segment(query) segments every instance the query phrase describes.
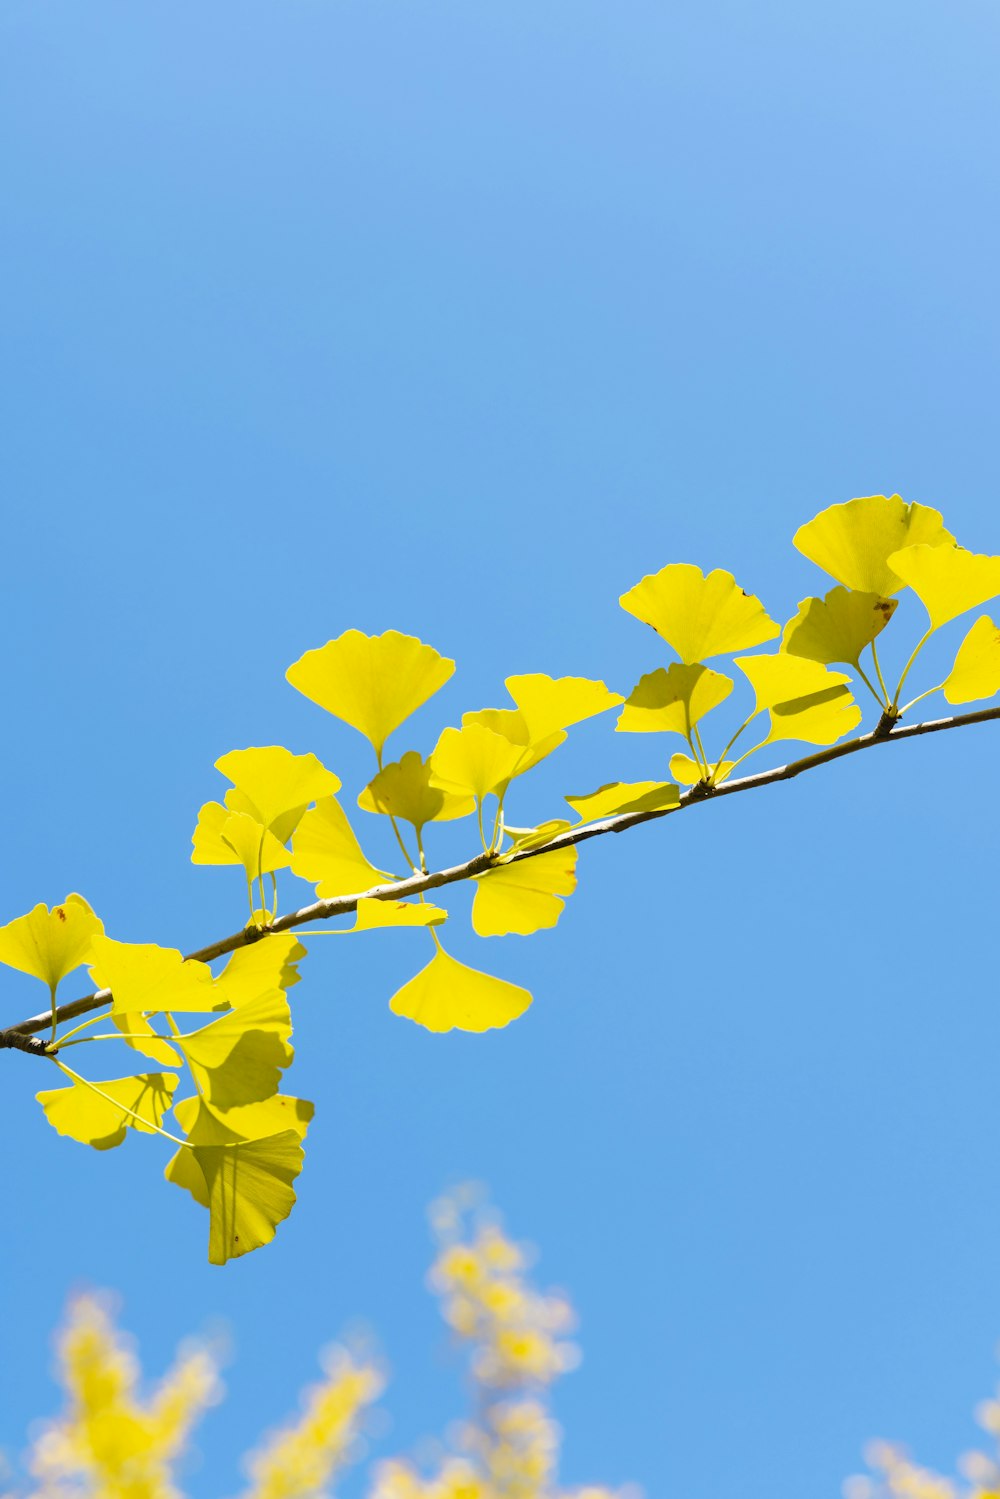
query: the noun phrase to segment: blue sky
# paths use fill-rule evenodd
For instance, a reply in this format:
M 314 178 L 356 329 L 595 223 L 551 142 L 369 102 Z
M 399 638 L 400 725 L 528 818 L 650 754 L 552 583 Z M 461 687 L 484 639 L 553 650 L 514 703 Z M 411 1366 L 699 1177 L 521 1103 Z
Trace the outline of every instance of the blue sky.
M 414 721 L 423 750 L 465 709 L 500 701 L 504 675 L 527 670 L 600 676 L 620 691 L 669 657 L 616 603 L 621 591 L 670 560 L 727 567 L 781 619 L 823 579 L 789 544 L 797 526 L 827 504 L 878 491 L 938 505 L 965 546 L 1000 552 L 996 483 L 998 16 L 991 4 L 543 3 L 55 4 L 9 0 L 0 19 L 0 125 L 3 179 L 6 814 L 1 919 L 82 889 L 116 937 L 194 948 L 243 920 L 238 879 L 187 862 L 196 809 L 222 788 L 212 762 L 229 749 L 274 741 L 316 752 L 356 789 L 370 776 L 365 744 L 286 686 L 287 664 L 346 628 L 407 630 L 459 659 L 455 679 Z M 206 1265 L 202 1214 L 163 1182 L 155 1141 L 100 1156 L 53 1135 L 33 1103 L 40 1065 L 6 1055 L 0 1105 L 7 1225 L 2 1241 L 0 1446 L 17 1451 L 31 1417 L 53 1408 L 48 1335 L 74 1285 L 114 1286 L 151 1369 L 161 1368 L 183 1334 L 223 1319 L 238 1353 L 189 1493 L 211 1499 L 238 1489 L 237 1453 L 292 1407 L 322 1344 L 360 1318 L 376 1330 L 394 1373 L 385 1454 L 442 1429 L 461 1408 L 461 1388 L 422 1278 L 429 1255 L 424 1206 L 450 1182 L 478 1178 L 581 1309 L 585 1363 L 558 1392 L 566 1483 L 637 1481 L 652 1499 L 825 1499 L 852 1470 L 869 1435 L 906 1438 L 940 1465 L 973 1440 L 969 1409 L 992 1384 L 1000 1318 L 995 880 L 995 729 L 925 739 L 584 849 L 579 891 L 554 933 L 487 943 L 457 929 L 457 954 L 532 988 L 534 1008 L 504 1033 L 434 1038 L 388 1013 L 387 998 L 424 958 L 416 935 L 314 947 L 296 999 L 296 1090 L 319 1104 L 297 1211 L 271 1247 L 221 1271 Z M 582 729 L 524 790 L 523 817 L 553 815 L 562 793 L 663 771 L 663 744 L 598 723 Z M 4 1020 L 40 1006 L 27 979 L 2 980 Z

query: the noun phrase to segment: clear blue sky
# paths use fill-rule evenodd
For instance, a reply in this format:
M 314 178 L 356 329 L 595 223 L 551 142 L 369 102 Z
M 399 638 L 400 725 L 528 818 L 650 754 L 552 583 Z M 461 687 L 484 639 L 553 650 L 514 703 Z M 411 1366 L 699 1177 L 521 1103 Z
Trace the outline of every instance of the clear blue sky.
M 5 674 L 3 918 L 82 889 L 117 937 L 195 947 L 242 920 L 238 879 L 187 863 L 196 808 L 220 790 L 215 757 L 256 742 L 316 750 L 355 789 L 369 776 L 364 743 L 292 692 L 282 677 L 292 659 L 348 627 L 412 631 L 460 660 L 454 681 L 415 722 L 423 749 L 464 709 L 498 701 L 508 672 L 585 673 L 623 689 L 668 656 L 616 603 L 622 589 L 672 559 L 729 568 L 782 619 L 823 580 L 789 545 L 794 528 L 826 504 L 881 490 L 940 505 L 964 545 L 998 552 L 996 407 L 1000 20 L 992 3 L 564 3 L 53 3 L 9 0 L 0 19 L 0 131 L 3 179 Z M 52 1407 L 48 1334 L 74 1285 L 115 1286 L 150 1367 L 161 1368 L 183 1333 L 224 1318 L 239 1352 L 190 1494 L 215 1499 L 238 1488 L 235 1454 L 292 1406 L 320 1345 L 359 1317 L 377 1330 L 394 1373 L 388 1453 L 444 1428 L 461 1403 L 424 1277 L 426 1202 L 452 1181 L 478 1177 L 582 1310 L 585 1363 L 560 1389 L 565 1482 L 636 1480 L 652 1499 L 829 1499 L 873 1433 L 910 1439 L 939 1464 L 973 1439 L 969 1408 L 991 1385 L 1000 1317 L 996 729 L 927 739 L 585 849 L 579 891 L 557 931 L 531 940 L 457 938 L 458 953 L 534 989 L 535 1007 L 506 1033 L 430 1037 L 386 1009 L 424 945 L 405 934 L 316 948 L 297 994 L 296 1090 L 320 1104 L 297 1210 L 271 1247 L 221 1271 L 206 1265 L 204 1216 L 164 1182 L 155 1141 L 99 1156 L 53 1135 L 32 1102 L 40 1065 L 4 1056 L 0 1445 L 17 1450 L 30 1418 Z M 661 770 L 661 741 L 612 735 L 610 721 L 582 731 L 525 792 L 524 817 L 552 814 L 562 793 Z M 13 974 L 2 980 L 4 1020 L 38 1004 Z

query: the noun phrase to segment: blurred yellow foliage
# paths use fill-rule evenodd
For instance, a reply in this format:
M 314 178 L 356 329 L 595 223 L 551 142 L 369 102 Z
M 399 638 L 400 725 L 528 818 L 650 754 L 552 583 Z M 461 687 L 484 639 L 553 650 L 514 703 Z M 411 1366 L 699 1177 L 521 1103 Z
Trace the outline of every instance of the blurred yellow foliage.
M 641 1499 L 636 1490 L 562 1489 L 556 1478 L 561 1435 L 548 1407 L 548 1391 L 555 1379 L 578 1363 L 578 1351 L 569 1338 L 574 1312 L 564 1296 L 539 1292 L 528 1278 L 528 1257 L 485 1209 L 475 1210 L 468 1188 L 432 1205 L 438 1252 L 428 1277 L 448 1323 L 469 1356 L 475 1417 L 453 1431 L 451 1447 L 442 1445 L 429 1469 L 402 1457 L 376 1464 L 368 1483 L 368 1499 Z M 67 1397 L 63 1415 L 41 1427 L 26 1459 L 35 1486 L 17 1491 L 28 1499 L 184 1499 L 177 1474 L 197 1420 L 221 1395 L 218 1354 L 207 1344 L 190 1344 L 148 1398 L 140 1394 L 141 1369 L 100 1297 L 88 1293 L 72 1300 L 58 1343 L 59 1376 Z M 240 1499 L 329 1499 L 340 1471 L 363 1455 L 365 1412 L 384 1390 L 385 1376 L 374 1358 L 336 1346 L 324 1358 L 324 1378 L 303 1393 L 300 1415 L 267 1435 L 243 1463 L 249 1482 Z

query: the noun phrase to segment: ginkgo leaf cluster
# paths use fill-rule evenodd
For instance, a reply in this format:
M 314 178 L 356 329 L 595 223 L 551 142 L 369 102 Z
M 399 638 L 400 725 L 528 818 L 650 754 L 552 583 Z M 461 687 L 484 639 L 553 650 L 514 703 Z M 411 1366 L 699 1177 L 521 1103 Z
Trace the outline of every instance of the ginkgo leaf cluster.
M 861 727 L 869 703 L 877 714 L 873 736 L 886 736 L 918 701 L 938 691 L 953 705 L 980 702 L 1000 692 L 1000 631 L 989 614 L 975 617 L 946 674 L 905 703 L 902 693 L 931 637 L 1000 594 L 1000 559 L 961 548 L 935 508 L 877 494 L 828 507 L 796 532 L 795 546 L 833 586 L 800 602 L 784 621 L 728 571 L 670 562 L 626 589 L 620 605 L 657 637 L 625 692 L 586 676 L 511 675 L 495 705 L 441 713 L 417 744 L 412 722 L 452 680 L 456 663 L 431 645 L 394 629 L 373 637 L 353 629 L 302 655 L 288 670 L 288 682 L 322 712 L 365 737 L 373 754 L 369 780 L 346 795 L 340 776 L 315 755 L 272 745 L 226 750 L 214 763 L 226 783 L 196 814 L 191 861 L 220 868 L 220 889 L 247 896 L 248 921 L 240 935 L 193 959 L 172 948 L 113 936 L 80 894 L 35 908 L 0 928 L 0 962 L 36 977 L 48 992 L 52 1026 L 40 1053 L 62 1076 L 38 1098 L 58 1133 L 104 1152 L 136 1132 L 169 1142 L 166 1176 L 209 1212 L 209 1258 L 219 1264 L 268 1242 L 293 1206 L 312 1106 L 283 1091 L 293 1058 L 290 992 L 313 937 L 396 931 L 401 979 L 387 1003 L 392 1014 L 436 1034 L 457 1030 L 479 1035 L 523 1019 L 534 999 L 518 975 L 516 950 L 493 971 L 499 938 L 546 933 L 562 921 L 578 885 L 578 841 L 638 819 L 667 816 L 732 784 L 744 762 L 792 742 L 812 750 L 811 765 Z M 563 749 L 576 726 L 612 715 L 616 733 L 650 736 L 645 780 L 608 779 L 593 790 L 569 790 L 541 821 L 523 821 L 522 778 Z M 464 865 L 436 871 L 431 846 L 442 824 L 466 825 L 473 852 Z M 87 967 L 96 993 L 63 1022 L 56 990 L 79 967 Z M 316 901 L 280 918 L 278 879 L 309 883 Z M 452 918 L 447 888 L 459 878 L 474 882 L 471 922 Z M 79 1046 L 112 1045 L 123 1067 L 76 1065 Z

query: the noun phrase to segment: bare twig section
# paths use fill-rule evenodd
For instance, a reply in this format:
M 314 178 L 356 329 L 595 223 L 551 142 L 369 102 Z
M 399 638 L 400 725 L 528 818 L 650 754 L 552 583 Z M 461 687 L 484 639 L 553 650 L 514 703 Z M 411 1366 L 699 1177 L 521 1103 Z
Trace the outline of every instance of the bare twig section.
M 515 863 L 611 833 L 620 833 L 640 824 L 671 816 L 686 808 L 791 779 L 823 765 L 876 746 L 894 743 L 924 735 L 999 720 L 1000 707 L 994 707 L 910 725 L 894 724 L 887 727 L 883 719 L 873 731 L 778 767 L 729 781 L 706 793 L 705 787 L 693 787 L 682 795 L 679 807 L 625 814 L 571 829 L 539 847 L 514 854 Z M 481 875 L 499 860 L 493 855 L 482 853 L 461 864 L 427 874 L 421 873 L 352 895 L 316 902 L 283 915 L 264 931 L 249 927 L 186 956 L 205 963 L 276 933 L 355 911 L 359 899 L 405 899 Z M 41 1056 L 49 1054 L 43 1042 L 29 1039 L 52 1024 L 51 1010 L 0 1031 L 0 1049 L 13 1049 Z M 57 1017 L 60 1023 L 102 1008 L 111 1002 L 111 991 L 101 990 L 57 1007 Z

